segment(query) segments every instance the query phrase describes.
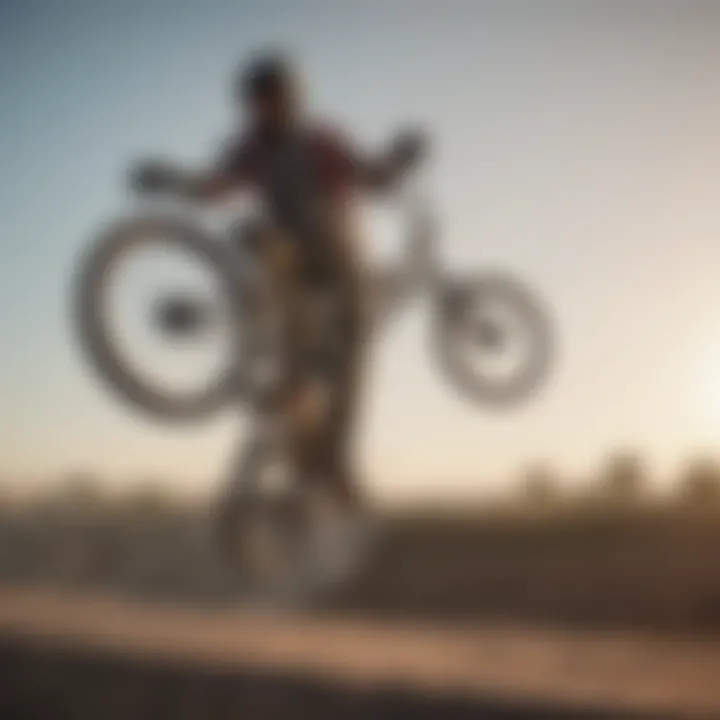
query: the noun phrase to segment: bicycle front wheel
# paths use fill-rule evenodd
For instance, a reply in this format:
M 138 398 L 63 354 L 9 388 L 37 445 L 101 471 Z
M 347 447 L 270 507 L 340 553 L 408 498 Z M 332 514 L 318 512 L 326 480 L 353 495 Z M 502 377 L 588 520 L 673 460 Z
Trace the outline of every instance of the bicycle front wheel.
M 244 286 L 238 263 L 231 249 L 209 237 L 196 226 L 172 217 L 157 216 L 128 219 L 115 224 L 102 234 L 81 259 L 74 287 L 74 324 L 85 358 L 93 369 L 121 400 L 158 419 L 176 421 L 198 420 L 216 411 L 237 393 L 244 340 L 243 296 Z M 179 389 L 168 385 L 167 374 L 161 371 L 160 380 L 153 380 L 131 361 L 129 342 L 123 342 L 122 335 L 113 325 L 111 295 L 118 282 L 121 268 L 130 255 L 139 255 L 148 250 L 157 258 L 158 251 L 179 253 L 211 278 L 218 292 L 225 355 L 211 379 L 197 387 Z M 158 355 L 154 355 L 145 364 L 156 365 Z M 162 255 L 162 268 L 166 267 L 166 255 Z M 143 308 L 143 316 L 151 309 Z

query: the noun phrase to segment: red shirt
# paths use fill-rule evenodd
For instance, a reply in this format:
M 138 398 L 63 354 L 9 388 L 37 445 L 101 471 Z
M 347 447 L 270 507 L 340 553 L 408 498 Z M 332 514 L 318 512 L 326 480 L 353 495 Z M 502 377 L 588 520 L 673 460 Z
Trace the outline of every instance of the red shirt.
M 313 183 L 315 191 L 325 196 L 338 196 L 347 194 L 355 186 L 356 168 L 355 154 L 349 142 L 338 132 L 323 124 L 301 128 L 282 138 L 263 138 L 259 133 L 251 133 L 232 139 L 222 154 L 220 161 L 221 170 L 240 185 L 249 186 L 262 193 L 273 192 L 273 183 L 283 171 L 288 182 Z
M 330 260 L 333 256 L 338 257 L 337 250 L 350 250 L 352 244 L 349 236 L 354 225 L 351 219 L 352 194 L 356 186 L 358 162 L 351 146 L 339 133 L 325 126 L 305 126 L 278 138 L 266 138 L 256 133 L 250 133 L 231 142 L 221 158 L 221 171 L 232 182 L 256 192 L 272 218 L 294 241 L 300 244 L 302 255 L 316 259 Z M 348 257 L 347 251 L 340 256 Z

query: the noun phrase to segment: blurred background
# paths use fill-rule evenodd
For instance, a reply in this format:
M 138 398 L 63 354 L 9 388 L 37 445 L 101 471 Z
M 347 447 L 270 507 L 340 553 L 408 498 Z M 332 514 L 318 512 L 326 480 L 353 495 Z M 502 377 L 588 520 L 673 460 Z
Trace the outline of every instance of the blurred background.
M 380 147 L 401 124 L 420 123 L 430 130 L 434 149 L 429 173 L 441 225 L 443 258 L 457 272 L 487 266 L 507 268 L 532 282 L 550 307 L 559 338 L 559 364 L 548 387 L 527 405 L 502 414 L 467 402 L 444 383 L 429 352 L 430 314 L 421 305 L 410 307 L 373 351 L 372 377 L 364 410 L 360 457 L 368 489 L 391 521 L 381 549 L 358 580 L 328 600 L 328 612 L 431 623 L 504 621 L 712 636 L 720 626 L 720 470 L 716 435 L 720 416 L 720 339 L 717 328 L 720 210 L 713 190 L 720 185 L 720 104 L 715 71 L 720 61 L 720 5 L 714 2 L 522 0 L 384 0 L 344 1 L 110 0 L 0 1 L 0 153 L 5 171 L 0 184 L 0 298 L 6 319 L 0 332 L 0 577 L 2 587 L 52 587 L 188 603 L 235 600 L 234 583 L 212 552 L 206 536 L 206 508 L 236 445 L 247 435 L 247 419 L 232 409 L 203 425 L 178 428 L 152 423 L 115 402 L 88 373 L 72 333 L 69 297 L 78 255 L 104 224 L 129 208 L 123 177 L 129 160 L 147 154 L 173 156 L 192 166 L 212 158 L 233 124 L 227 83 L 238 62 L 266 46 L 287 48 L 300 60 L 313 106 L 367 148 Z M 390 261 L 402 248 L 392 208 L 366 207 L 368 254 Z M 157 348 L 145 360 L 160 368 L 164 359 Z M 137 299 L 142 277 L 126 292 Z

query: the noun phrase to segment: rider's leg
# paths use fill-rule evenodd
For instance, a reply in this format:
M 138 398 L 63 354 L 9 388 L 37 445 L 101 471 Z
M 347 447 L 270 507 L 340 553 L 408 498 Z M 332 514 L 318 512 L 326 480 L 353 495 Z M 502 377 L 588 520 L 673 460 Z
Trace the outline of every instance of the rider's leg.
M 317 482 L 322 468 L 322 451 L 326 423 L 324 419 L 327 409 L 315 375 L 307 365 L 307 359 L 310 354 L 312 339 L 309 327 L 308 308 L 303 286 L 294 277 L 287 279 L 284 310 L 285 332 L 285 381 L 279 410 L 287 433 L 290 462 L 298 482 L 302 485 Z
M 347 505 L 357 505 L 359 487 L 353 472 L 353 441 L 360 392 L 364 343 L 364 327 L 362 290 L 358 272 L 348 271 L 339 280 L 336 276 L 329 282 L 327 289 L 342 314 L 336 330 L 338 336 L 331 339 L 338 349 L 337 359 L 324 377 L 307 366 L 307 359 L 318 341 L 311 304 L 307 302 L 307 292 L 315 293 L 319 288 L 306 278 L 301 278 L 292 245 L 281 234 L 268 235 L 266 261 L 271 270 L 274 297 L 280 304 L 285 329 L 286 380 L 279 409 L 283 416 L 288 435 L 290 460 L 300 483 L 325 483 L 337 500 Z
M 347 282 L 341 289 L 338 301 L 343 313 L 340 325 L 340 334 L 336 339 L 338 346 L 338 357 L 332 372 L 329 402 L 324 420 L 325 426 L 322 434 L 321 465 L 320 471 L 332 488 L 337 499 L 348 506 L 359 506 L 361 502 L 360 484 L 356 476 L 354 458 L 354 448 L 363 383 L 364 356 L 365 348 L 363 306 L 359 285 L 355 282 Z
M 357 488 L 352 469 L 352 444 L 359 387 L 358 340 L 355 333 L 347 332 L 347 337 L 335 339 L 341 343 L 338 362 L 321 373 L 304 365 L 307 355 L 303 342 L 306 338 L 302 334 L 290 343 L 288 379 L 284 396 L 283 411 L 287 429 L 291 459 L 299 480 L 305 484 L 322 484 L 332 497 L 344 505 L 356 503 Z
M 297 271 L 298 261 L 295 247 L 287 236 L 271 225 L 264 224 L 259 226 L 253 226 L 247 237 L 259 259 L 267 281 L 267 291 L 263 296 L 268 305 L 269 315 L 279 321 L 281 327 L 282 377 L 270 396 L 266 411 L 275 416 L 281 421 L 288 441 L 289 461 L 292 471 L 301 482 L 311 475 L 317 463 L 313 427 L 313 409 L 310 395 L 303 373 L 302 362 L 306 332 L 304 326 L 302 295 Z

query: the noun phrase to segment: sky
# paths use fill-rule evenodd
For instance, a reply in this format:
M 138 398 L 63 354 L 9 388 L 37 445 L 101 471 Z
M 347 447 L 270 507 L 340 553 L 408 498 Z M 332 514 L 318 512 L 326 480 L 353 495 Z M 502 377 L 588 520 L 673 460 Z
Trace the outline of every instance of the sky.
M 660 478 L 670 476 L 684 457 L 696 452 L 716 452 L 720 405 L 720 202 L 720 85 L 720 5 L 714 2 L 510 0 L 363 0 L 274 0 L 258 3 L 241 0 L 1 0 L 0 5 L 0 296 L 5 320 L 0 331 L 0 474 L 33 484 L 60 473 L 91 469 L 122 484 L 137 478 L 162 478 L 188 489 L 212 486 L 248 426 L 248 418 L 231 409 L 200 425 L 165 427 L 118 404 L 88 372 L 74 341 L 70 311 L 71 283 L 79 252 L 106 223 L 129 209 L 122 175 L 130 159 L 147 154 L 170 154 L 191 165 L 210 158 L 231 124 L 227 79 L 239 61 L 267 45 L 290 48 L 302 64 L 313 106 L 368 147 L 378 146 L 403 124 L 422 124 L 432 132 L 433 152 L 428 171 L 441 227 L 443 259 L 457 272 L 490 265 L 506 268 L 537 287 L 550 309 L 559 339 L 558 363 L 550 383 L 532 403 L 505 413 L 469 403 L 445 382 L 430 352 L 431 313 L 418 303 L 374 347 L 361 441 L 361 461 L 369 484 L 382 494 L 469 493 L 502 487 L 528 462 L 550 462 L 570 478 L 586 477 L 614 449 L 634 448 L 647 457 Z M 393 254 L 397 241 L 387 229 L 368 238 L 368 253 Z

